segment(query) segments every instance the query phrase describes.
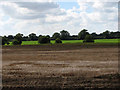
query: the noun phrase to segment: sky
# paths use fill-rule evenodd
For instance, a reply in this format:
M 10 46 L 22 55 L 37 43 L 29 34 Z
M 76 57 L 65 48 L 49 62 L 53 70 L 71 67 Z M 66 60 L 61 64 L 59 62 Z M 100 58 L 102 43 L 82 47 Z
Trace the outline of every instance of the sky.
M 17 33 L 21 33 L 25 35 L 25 36 L 30 34 L 31 33 L 35 33 L 38 35 L 53 35 L 53 33 L 58 32 L 59 32 L 62 30 L 66 30 L 72 35 L 76 35 L 83 29 L 87 29 L 91 34 L 92 32 L 101 33 L 105 31 L 105 30 L 114 31 L 118 31 L 118 2 L 119 0 L 109 0 L 105 0 L 103 3 L 102 0 L 63 0 L 44 0 L 44 3 L 43 0 L 1 0 L 0 3 L 0 36 L 9 35 L 16 35 Z

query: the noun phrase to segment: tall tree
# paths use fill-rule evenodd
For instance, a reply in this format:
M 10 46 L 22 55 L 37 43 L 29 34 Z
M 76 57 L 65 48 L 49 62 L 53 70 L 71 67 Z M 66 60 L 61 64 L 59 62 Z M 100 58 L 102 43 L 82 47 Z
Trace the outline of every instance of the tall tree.
M 57 32 L 53 34 L 52 38 L 55 39 L 60 38 L 60 33 L 57 33 Z
M 111 38 L 110 37 L 110 33 L 107 29 L 106 31 L 102 33 L 104 38 L 107 39 Z
M 38 43 L 43 44 L 50 43 L 50 38 L 47 36 L 40 36 L 38 39 Z
M 29 36 L 30 40 L 34 41 L 38 39 L 35 33 L 33 33 L 29 34 Z
M 61 31 L 60 32 L 60 37 L 62 40 L 66 40 L 69 39 L 70 35 L 71 34 L 67 31 L 63 30 Z
M 11 41 L 15 38 L 14 37 L 13 35 L 8 35 L 8 40 Z
M 94 39 L 98 36 L 97 35 L 95 32 L 91 34 Z
M 4 45 L 8 43 L 8 40 L 6 36 L 5 36 L 3 37 L 2 38 L 2 45 Z
M 17 35 L 13 38 L 19 42 L 18 44 L 21 44 L 22 42 L 22 40 L 23 34 L 17 33 L 19 34 L 15 34 Z
M 87 32 L 89 30 L 84 29 L 78 33 L 78 39 L 83 39 L 81 40 L 85 39 L 86 35 L 90 34 Z

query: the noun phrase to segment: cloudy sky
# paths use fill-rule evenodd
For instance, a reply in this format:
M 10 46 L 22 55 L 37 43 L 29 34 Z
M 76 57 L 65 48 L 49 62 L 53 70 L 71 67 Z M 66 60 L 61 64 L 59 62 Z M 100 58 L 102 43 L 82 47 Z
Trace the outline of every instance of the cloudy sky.
M 7 35 L 14 35 L 18 33 L 23 33 L 21 34 L 27 35 L 31 33 L 35 33 L 38 35 L 42 34 L 43 35 L 51 35 L 55 32 L 58 32 L 62 30 L 66 30 L 70 32 L 71 34 L 72 35 L 77 34 L 83 29 L 87 29 L 90 33 L 95 32 L 100 33 L 106 30 L 114 31 L 118 31 L 118 2 L 119 0 L 110 0 L 106 0 L 103 2 L 100 1 L 102 0 L 70 0 L 66 1 L 56 0 L 44 0 L 44 3 L 43 0 L 18 0 L 1 0 L 0 3 L 0 36 Z

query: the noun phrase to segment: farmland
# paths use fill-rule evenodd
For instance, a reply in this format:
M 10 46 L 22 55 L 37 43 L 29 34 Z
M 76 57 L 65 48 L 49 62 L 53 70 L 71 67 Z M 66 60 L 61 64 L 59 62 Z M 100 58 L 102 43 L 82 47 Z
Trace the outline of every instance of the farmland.
M 120 39 L 97 39 L 95 40 L 95 44 L 98 43 L 111 43 L 115 44 L 116 43 L 120 43 Z M 83 40 L 62 40 L 63 45 L 64 44 L 69 43 L 73 44 L 72 43 L 76 44 L 74 43 L 83 43 Z M 38 41 L 24 41 L 23 40 L 22 45 L 39 45 Z M 51 40 L 51 44 L 55 44 L 55 40 Z M 12 45 L 12 42 L 10 42 L 10 45 Z
M 118 48 L 117 44 L 109 44 L 111 43 L 105 44 L 99 44 L 101 43 L 93 44 L 81 44 L 77 43 L 71 44 L 66 43 L 68 44 L 38 45 L 31 45 L 11 46 L 3 46 L 2 53 L 3 51 L 3 86 L 3 90 L 38 90 L 42 89 L 62 90 L 66 89 L 73 90 L 79 88 L 117 88 L 120 86 L 119 82 L 120 76 L 118 73 Z

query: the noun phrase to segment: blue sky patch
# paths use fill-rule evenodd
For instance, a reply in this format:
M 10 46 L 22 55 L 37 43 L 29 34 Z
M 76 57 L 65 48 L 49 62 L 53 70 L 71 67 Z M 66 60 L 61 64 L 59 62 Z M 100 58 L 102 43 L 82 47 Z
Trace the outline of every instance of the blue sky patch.
M 63 8 L 67 10 L 72 9 L 74 7 L 79 8 L 79 6 L 77 2 L 58 2 L 58 3 L 60 6 L 60 8 Z

